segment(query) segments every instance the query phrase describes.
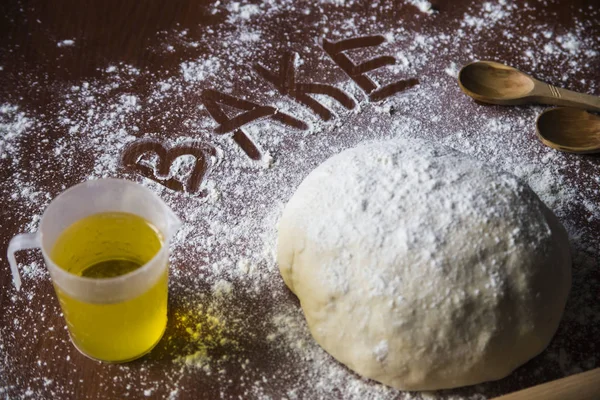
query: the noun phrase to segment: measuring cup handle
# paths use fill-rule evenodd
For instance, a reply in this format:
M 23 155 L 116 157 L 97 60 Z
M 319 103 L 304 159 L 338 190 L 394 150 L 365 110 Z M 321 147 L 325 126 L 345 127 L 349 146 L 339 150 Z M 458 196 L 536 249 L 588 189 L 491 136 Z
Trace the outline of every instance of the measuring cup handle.
M 13 278 L 13 283 L 17 290 L 20 290 L 21 280 L 15 256 L 15 252 L 22 250 L 41 247 L 39 233 L 26 233 L 22 234 L 19 234 L 13 237 L 9 243 L 7 251 L 7 255 Z

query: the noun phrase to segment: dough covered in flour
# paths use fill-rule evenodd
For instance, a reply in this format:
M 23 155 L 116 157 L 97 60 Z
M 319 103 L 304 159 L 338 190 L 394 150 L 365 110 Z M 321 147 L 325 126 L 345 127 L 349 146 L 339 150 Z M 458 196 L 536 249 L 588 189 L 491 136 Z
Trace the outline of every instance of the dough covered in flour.
M 421 140 L 398 139 L 391 141 L 367 143 L 333 156 L 308 175 L 286 206 L 278 226 L 278 264 L 285 283 L 299 297 L 310 330 L 315 340 L 334 357 L 359 374 L 399 389 L 410 390 L 430 390 L 462 386 L 503 378 L 517 367 L 538 354 L 548 345 L 558 326 L 571 285 L 571 264 L 567 234 L 555 216 L 524 183 L 510 174 L 492 169 L 456 151 Z

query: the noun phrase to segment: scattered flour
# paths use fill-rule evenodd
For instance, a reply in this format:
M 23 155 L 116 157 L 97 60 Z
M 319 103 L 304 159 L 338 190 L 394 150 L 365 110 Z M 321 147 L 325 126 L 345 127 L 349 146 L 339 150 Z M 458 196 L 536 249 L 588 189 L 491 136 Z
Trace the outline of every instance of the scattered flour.
M 0 107 L 0 157 L 3 159 L 10 157 L 12 158 L 17 152 L 19 148 L 19 143 L 25 133 L 34 126 L 34 121 L 22 111 L 19 111 L 19 106 L 7 104 L 2 104 Z
M 422 12 L 429 15 L 433 14 L 435 11 L 433 8 L 432 4 L 428 1 L 424 0 L 409 0 L 409 3 L 413 5 L 419 9 Z
M 456 63 L 452 62 L 450 64 L 444 71 L 446 74 L 454 78 L 458 78 L 459 68 Z
M 71 47 L 75 45 L 75 41 L 70 39 L 65 39 L 67 40 L 64 40 L 57 42 L 57 47 Z
M 598 64 L 597 37 L 586 33 L 599 18 L 598 11 L 585 10 L 586 18 L 573 18 L 572 28 L 554 29 L 554 24 L 529 20 L 523 11 L 542 11 L 539 5 L 505 0 L 476 3 L 443 28 L 429 22 L 420 26 L 398 23 L 389 5 L 376 3 L 378 18 L 346 12 L 359 1 L 335 0 L 317 2 L 284 0 L 280 2 L 215 2 L 206 10 L 222 20 L 219 24 L 159 33 L 164 41 L 151 52 L 186 54 L 172 70 L 158 73 L 117 62 L 99 66 L 100 78 L 56 86 L 57 99 L 44 114 L 26 109 L 16 100 L 0 99 L 0 167 L 10 178 L 10 184 L 0 186 L 0 197 L 20 231 L 35 231 L 46 204 L 69 185 L 87 179 L 116 175 L 143 183 L 159 194 L 185 222 L 171 246 L 171 315 L 168 331 L 152 356 L 131 364 L 94 366 L 107 397 L 146 396 L 176 399 L 199 382 L 219 382 L 217 396 L 252 398 L 323 398 L 335 393 L 346 399 L 484 399 L 499 395 L 527 380 L 536 382 L 599 366 L 586 345 L 600 334 L 597 324 L 600 312 L 594 301 L 600 286 L 597 273 L 600 251 L 595 239 L 600 228 L 598 159 L 555 152 L 535 139 L 534 122 L 542 107 L 501 108 L 480 106 L 460 94 L 455 79 L 460 66 L 477 59 L 498 59 L 497 46 L 502 46 L 511 58 L 501 60 L 551 83 L 568 82 L 569 88 L 598 94 L 598 82 L 590 72 Z M 433 139 L 522 177 L 559 217 L 571 235 L 576 275 L 564 322 L 549 350 L 503 382 L 433 394 L 401 393 L 358 377 L 335 361 L 312 341 L 298 304 L 282 284 L 275 262 L 275 227 L 282 208 L 306 174 L 331 155 L 369 139 L 398 137 Z M 24 285 L 20 294 L 5 287 L 11 306 L 4 310 L 0 332 L 0 376 L 14 376 L 0 383 L 0 394 L 10 398 L 74 398 L 73 383 L 56 376 L 52 363 L 82 357 L 69 344 L 49 279 L 40 256 L 32 251 L 22 262 Z M 122 168 L 118 162 L 124 146 L 140 137 L 166 138 L 169 145 L 194 139 L 218 148 L 222 158 L 203 184 L 204 197 L 176 192 Z M 208 88 L 239 95 L 263 105 L 271 105 L 308 123 L 308 131 L 298 131 L 266 118 L 243 127 L 245 131 L 269 157 L 269 163 L 251 162 L 228 135 L 213 135 L 216 124 L 198 98 L 201 90 Z M 359 60 L 380 55 L 394 55 L 397 64 L 369 73 L 379 84 L 418 76 L 419 86 L 378 103 L 370 103 L 367 96 L 324 54 L 318 39 L 324 36 L 337 40 L 366 34 L 385 34 L 385 44 L 351 54 Z M 330 83 L 348 93 L 358 103 L 352 111 L 318 97 L 336 116 L 324 123 L 307 108 L 282 95 L 252 71 L 255 62 L 277 71 L 279 57 L 289 48 L 299 53 L 298 80 Z M 446 17 L 443 7 L 433 16 L 430 2 L 411 0 L 423 21 Z M 315 19 L 298 33 L 295 26 L 278 31 L 282 16 Z M 170 176 L 186 179 L 193 160 L 183 159 L 170 170 Z M 48 335 L 55 348 L 36 350 L 36 334 Z M 27 384 L 14 374 L 23 368 L 31 370 Z M 18 339 L 26 348 L 15 351 L 9 346 Z M 59 47 L 75 45 L 75 39 L 58 42 Z M 385 355 L 385 344 L 381 344 L 378 354 Z M 520 34 L 525 24 L 531 34 Z M 563 65 L 559 76 L 554 65 Z M 31 356 L 23 361 L 22 351 Z
M 218 71 L 220 67 L 220 62 L 216 57 L 212 57 L 200 62 L 183 62 L 180 67 L 183 78 L 186 82 L 193 82 L 195 83 L 203 81 L 214 75 Z

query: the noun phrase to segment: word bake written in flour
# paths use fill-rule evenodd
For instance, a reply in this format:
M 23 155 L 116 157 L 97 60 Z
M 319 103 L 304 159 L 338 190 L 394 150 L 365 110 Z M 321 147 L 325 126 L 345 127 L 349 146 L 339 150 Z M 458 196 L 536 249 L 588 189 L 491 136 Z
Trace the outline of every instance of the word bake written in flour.
M 216 155 L 215 148 L 199 143 L 190 143 L 169 148 L 155 140 L 141 139 L 130 144 L 125 150 L 122 159 L 124 165 L 172 190 L 197 193 L 210 167 L 208 161 Z M 201 100 L 211 117 L 219 124 L 213 131 L 218 135 L 231 134 L 232 139 L 251 160 L 260 160 L 262 156 L 261 152 L 254 142 L 243 130 L 244 126 L 260 119 L 269 118 L 294 129 L 305 130 L 309 129 L 309 124 L 270 105 L 265 105 L 242 99 L 211 89 L 206 89 L 201 94 Z M 397 61 L 391 56 L 379 56 L 357 64 L 352 61 L 345 52 L 352 50 L 378 46 L 386 40 L 381 34 L 347 39 L 334 42 L 323 38 L 323 49 L 340 69 L 341 68 L 368 97 L 370 101 L 376 102 L 408 89 L 419 83 L 417 79 L 400 80 L 381 87 L 369 77 L 367 73 L 385 66 L 393 65 Z M 297 77 L 296 67 L 299 56 L 296 52 L 286 52 L 279 62 L 277 73 L 257 63 L 252 67 L 259 76 L 274 86 L 278 92 L 307 107 L 323 121 L 330 121 L 334 115 L 330 109 L 310 95 L 325 95 L 333 99 L 348 110 L 355 109 L 356 101 L 341 89 L 326 83 L 300 82 Z M 173 162 L 182 155 L 193 155 L 197 161 L 186 184 L 168 176 Z M 159 158 L 155 171 L 141 160 L 142 155 L 153 152 Z M 239 110 L 239 114 L 231 118 L 223 111 L 223 106 Z

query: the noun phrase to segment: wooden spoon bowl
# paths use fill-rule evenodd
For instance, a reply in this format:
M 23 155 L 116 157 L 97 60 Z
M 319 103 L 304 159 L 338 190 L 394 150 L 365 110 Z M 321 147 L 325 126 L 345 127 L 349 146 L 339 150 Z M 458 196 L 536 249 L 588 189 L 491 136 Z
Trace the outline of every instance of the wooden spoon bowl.
M 572 108 L 560 107 L 547 110 L 539 116 L 536 123 L 537 127 L 537 135 L 544 144 L 561 151 L 584 154 L 587 153 L 600 153 L 600 117 L 582 110 Z
M 476 62 L 466 65 L 459 73 L 458 81 L 462 90 L 476 100 L 496 104 L 506 105 L 523 104 L 527 102 L 526 95 L 530 93 L 535 87 L 534 81 L 530 77 L 511 67 L 499 63 L 491 62 Z

